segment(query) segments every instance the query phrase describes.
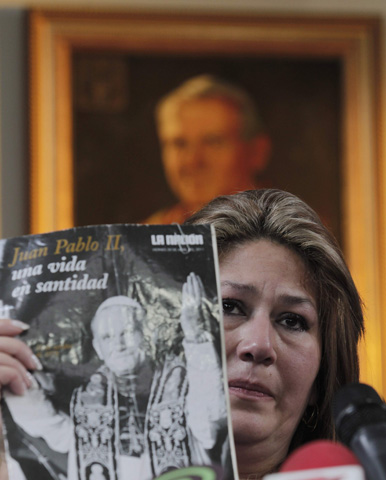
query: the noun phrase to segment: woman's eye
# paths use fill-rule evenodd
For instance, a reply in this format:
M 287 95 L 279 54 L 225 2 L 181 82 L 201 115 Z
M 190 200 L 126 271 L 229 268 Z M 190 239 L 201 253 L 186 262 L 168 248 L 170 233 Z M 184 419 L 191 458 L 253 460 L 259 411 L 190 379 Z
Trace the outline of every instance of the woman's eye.
M 242 306 L 239 301 L 230 299 L 223 299 L 222 302 L 223 310 L 223 314 L 226 315 L 243 315 L 245 314 L 243 309 Z
M 291 313 L 286 313 L 281 316 L 281 318 L 279 321 L 284 327 L 290 330 L 297 331 L 307 331 L 309 328 L 308 324 L 306 320 L 302 315 Z

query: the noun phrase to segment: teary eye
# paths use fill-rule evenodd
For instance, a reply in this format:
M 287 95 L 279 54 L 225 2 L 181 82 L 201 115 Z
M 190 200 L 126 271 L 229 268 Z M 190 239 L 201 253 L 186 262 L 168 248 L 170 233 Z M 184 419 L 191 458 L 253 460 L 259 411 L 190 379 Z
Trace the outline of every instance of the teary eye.
M 240 301 L 228 298 L 224 298 L 222 301 L 223 310 L 223 314 L 226 315 L 245 315 L 245 312 L 243 307 Z
M 305 318 L 301 315 L 294 313 L 290 312 L 286 312 L 280 316 L 279 323 L 283 325 L 286 328 L 293 331 L 300 331 L 298 332 L 310 330 L 307 322 Z

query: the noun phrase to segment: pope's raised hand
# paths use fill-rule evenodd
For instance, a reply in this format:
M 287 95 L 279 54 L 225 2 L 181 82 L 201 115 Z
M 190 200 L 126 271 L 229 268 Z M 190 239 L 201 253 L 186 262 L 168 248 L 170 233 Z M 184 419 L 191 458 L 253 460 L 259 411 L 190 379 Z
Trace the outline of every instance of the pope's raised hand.
M 182 294 L 181 325 L 186 340 L 190 342 L 202 342 L 206 336 L 206 327 L 205 316 L 203 313 L 203 302 L 205 298 L 204 288 L 201 280 L 199 276 L 192 272 L 188 276 L 186 281 L 183 285 Z

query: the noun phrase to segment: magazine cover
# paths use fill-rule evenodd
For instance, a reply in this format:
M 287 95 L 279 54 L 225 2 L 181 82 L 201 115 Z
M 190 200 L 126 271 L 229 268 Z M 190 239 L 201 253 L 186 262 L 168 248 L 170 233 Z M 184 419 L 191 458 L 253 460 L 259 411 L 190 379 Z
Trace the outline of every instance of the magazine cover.
M 232 480 L 237 478 L 229 426 L 228 403 L 225 394 L 215 244 L 210 226 L 183 226 L 105 225 L 77 228 L 46 234 L 26 236 L 0 241 L 0 316 L 21 320 L 31 327 L 20 336 L 33 350 L 44 368 L 34 373 L 35 384 L 22 396 L 14 395 L 4 389 L 2 401 L 3 424 L 9 480 L 27 479 L 54 480 L 190 480 Z

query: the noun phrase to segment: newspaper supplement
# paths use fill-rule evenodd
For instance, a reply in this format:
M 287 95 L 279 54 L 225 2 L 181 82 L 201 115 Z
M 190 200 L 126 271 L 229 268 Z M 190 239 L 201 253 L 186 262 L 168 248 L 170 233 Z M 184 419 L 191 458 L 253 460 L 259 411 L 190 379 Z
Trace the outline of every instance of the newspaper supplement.
M 224 359 L 218 286 L 216 248 L 212 228 L 204 225 L 192 226 L 103 225 L 77 228 L 56 232 L 0 240 L 0 315 L 26 322 L 30 327 L 19 336 L 30 346 L 44 368 L 33 373 L 34 384 L 20 397 L 5 390 L 1 403 L 7 464 L 10 480 L 179 480 L 237 480 L 237 476 L 224 378 Z

